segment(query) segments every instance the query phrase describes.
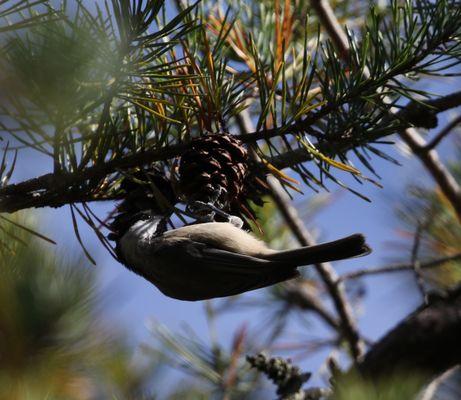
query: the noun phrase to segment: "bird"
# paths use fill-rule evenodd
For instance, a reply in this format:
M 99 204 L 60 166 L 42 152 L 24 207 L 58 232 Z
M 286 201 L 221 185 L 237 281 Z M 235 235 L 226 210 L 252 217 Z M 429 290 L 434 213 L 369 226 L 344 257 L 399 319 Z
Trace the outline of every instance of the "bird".
M 299 276 L 298 267 L 366 255 L 371 251 L 362 234 L 356 234 L 337 240 L 317 245 L 279 251 L 271 249 L 263 242 L 231 220 L 231 222 L 201 222 L 184 226 L 174 229 L 167 229 L 167 217 L 159 213 L 155 206 L 141 210 L 125 206 L 115 220 L 112 239 L 116 241 L 116 252 L 121 262 L 130 270 L 141 276 L 158 288 L 165 296 L 184 301 L 196 301 L 231 296 L 273 285 Z

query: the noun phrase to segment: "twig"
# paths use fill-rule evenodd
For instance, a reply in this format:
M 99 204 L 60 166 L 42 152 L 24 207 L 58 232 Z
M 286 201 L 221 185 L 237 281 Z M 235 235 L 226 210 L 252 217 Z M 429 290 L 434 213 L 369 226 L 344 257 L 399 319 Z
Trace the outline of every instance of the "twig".
M 461 104 L 461 91 L 458 91 L 451 94 L 434 99 L 430 101 L 430 106 L 434 108 L 437 112 L 441 112 L 446 111 L 449 109 L 457 107 Z M 424 102 L 425 105 L 429 102 Z
M 85 191 L 73 191 L 70 189 L 54 192 L 52 191 L 40 193 L 34 193 L 16 194 L 12 196 L 0 196 L 0 212 L 12 213 L 21 210 L 31 208 L 51 207 L 56 208 L 61 207 L 68 204 L 75 203 L 96 202 L 100 201 L 119 200 L 123 198 L 123 194 L 109 195 L 105 195 L 98 197 L 93 193 L 89 193 Z
M 332 8 L 328 1 L 324 0 L 312 0 L 311 3 L 312 7 L 314 8 L 319 19 L 322 25 L 325 29 L 340 53 L 342 59 L 347 59 L 349 52 L 349 45 L 347 37 L 344 31 L 338 22 L 335 16 Z
M 461 90 L 450 94 L 418 102 L 410 101 L 406 106 L 395 112 L 393 118 L 399 119 L 404 126 L 400 129 L 405 129 L 412 126 L 412 121 L 422 121 L 430 114 L 433 118 L 439 113 L 461 106 Z M 243 143 L 253 143 L 259 140 L 266 140 L 286 134 L 308 133 L 310 135 L 317 138 L 323 137 L 322 133 L 312 127 L 317 122 L 323 117 L 329 113 L 335 110 L 334 105 L 329 104 L 317 112 L 309 114 L 309 116 L 290 125 L 284 126 L 253 132 L 253 129 L 247 133 L 241 134 L 237 136 Z M 375 135 L 371 134 L 367 136 L 366 140 L 376 140 L 392 134 L 396 132 L 387 132 L 383 134 L 376 129 L 378 133 Z M 335 149 L 338 143 L 341 149 L 347 144 L 357 145 L 356 141 L 351 142 L 351 140 L 344 139 L 335 141 Z M 341 137 L 341 132 L 330 134 L 331 137 Z M 320 148 L 318 143 L 315 148 Z
M 290 281 L 284 284 L 283 298 L 290 306 L 294 306 L 301 310 L 307 310 L 315 312 L 326 324 L 338 332 L 341 328 L 341 327 L 338 321 L 323 304 L 315 293 L 311 293 L 302 282 Z
M 400 135 L 405 142 L 425 166 L 428 171 L 436 182 L 445 196 L 448 200 L 454 209 L 461 223 L 461 188 L 451 173 L 440 160 L 438 154 L 435 150 L 425 151 L 426 142 L 417 132 L 414 128 L 409 128 L 400 132 Z
M 461 115 L 458 116 L 458 117 L 453 120 L 433 138 L 430 142 L 426 144 L 425 149 L 427 151 L 429 151 L 437 147 L 440 142 L 458 125 L 461 124 Z
M 414 269 L 412 264 L 405 263 L 403 264 L 397 264 L 379 267 L 364 269 L 356 271 L 340 276 L 339 281 L 353 280 L 365 276 L 376 275 L 381 274 L 408 271 Z M 437 267 L 451 261 L 457 261 L 461 260 L 461 252 L 450 256 L 447 256 L 428 261 L 420 264 L 420 269 L 428 269 L 432 268 Z
M 402 139 L 425 166 L 428 171 L 439 186 L 441 190 L 449 201 L 457 214 L 459 220 L 461 223 L 461 189 L 449 170 L 441 162 L 435 150 L 425 151 L 426 143 L 419 133 L 413 128 L 409 128 L 398 131 Z M 327 0 L 311 0 L 311 4 L 316 11 L 321 21 L 339 52 L 343 59 L 347 60 L 350 51 L 349 44 L 338 32 L 343 30 L 331 9 Z M 457 104 L 461 97 L 461 93 L 458 92 L 450 96 L 448 104 L 435 103 L 435 110 L 439 111 L 437 105 L 446 106 Z M 398 117 L 400 112 L 391 108 L 390 114 Z M 364 74 L 369 74 L 366 70 Z
M 453 379 L 460 379 L 456 376 L 459 374 L 459 365 L 446 371 L 430 382 L 425 388 L 418 399 L 419 400 L 433 400 L 438 398 L 438 396 L 444 388 L 445 385 L 449 387 L 451 382 L 453 382 Z
M 421 273 L 421 265 L 418 256 L 420 247 L 421 239 L 421 235 L 425 226 L 419 221 L 418 222 L 415 233 L 414 238 L 411 254 L 411 264 L 412 264 L 416 282 L 421 294 L 423 298 L 423 302 L 427 304 L 427 294 L 425 289 L 424 280 Z
M 70 187 L 79 184 L 84 180 L 101 178 L 115 172 L 120 169 L 124 169 L 145 164 L 174 158 L 183 153 L 189 146 L 185 143 L 176 145 L 133 154 L 88 167 L 83 170 L 74 172 L 62 173 L 57 177 L 51 173 L 16 184 L 11 184 L 0 189 L 0 196 L 18 193 L 22 194 L 35 191 L 44 190 L 53 190 L 57 187 Z

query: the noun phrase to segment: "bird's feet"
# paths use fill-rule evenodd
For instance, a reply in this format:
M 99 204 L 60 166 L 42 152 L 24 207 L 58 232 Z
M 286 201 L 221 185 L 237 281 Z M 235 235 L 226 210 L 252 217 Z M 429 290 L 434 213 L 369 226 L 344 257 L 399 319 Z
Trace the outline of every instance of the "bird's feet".
M 227 213 L 223 211 L 210 202 L 205 203 L 201 201 L 194 201 L 187 205 L 186 210 L 195 217 L 201 222 L 215 222 L 215 216 L 218 215 L 223 218 L 230 223 L 238 228 L 242 228 L 243 224 L 242 219 L 236 216 Z

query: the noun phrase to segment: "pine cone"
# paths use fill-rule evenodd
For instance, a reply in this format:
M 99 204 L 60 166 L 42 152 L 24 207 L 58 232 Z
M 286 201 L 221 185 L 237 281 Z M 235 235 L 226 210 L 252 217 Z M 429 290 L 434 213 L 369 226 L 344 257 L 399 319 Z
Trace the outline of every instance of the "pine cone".
M 270 359 L 263 354 L 261 353 L 256 356 L 247 356 L 247 360 L 253 368 L 255 368 L 264 374 L 278 386 L 277 393 L 282 398 L 286 398 L 299 392 L 306 381 L 307 382 L 310 378 L 312 373 L 302 373 L 299 367 L 292 365 L 290 360 L 286 360 L 280 357 L 270 358 Z
M 191 148 L 182 155 L 179 168 L 179 184 L 181 192 L 189 202 L 196 200 L 207 202 L 213 201 L 221 189 L 219 197 L 215 200 L 215 205 L 224 210 L 229 209 L 233 203 L 238 202 L 244 191 L 249 168 L 248 151 L 239 140 L 229 135 L 213 134 L 193 139 Z
M 223 134 L 213 134 L 193 139 L 191 148 L 182 155 L 179 167 L 179 189 L 187 202 L 199 201 L 212 203 L 223 211 L 238 216 L 244 220 L 249 219 L 257 223 L 255 215 L 250 205 L 250 201 L 259 206 L 263 205 L 262 197 L 269 191 L 264 178 L 266 171 L 259 167 L 250 158 L 247 150 L 242 142 L 231 135 Z

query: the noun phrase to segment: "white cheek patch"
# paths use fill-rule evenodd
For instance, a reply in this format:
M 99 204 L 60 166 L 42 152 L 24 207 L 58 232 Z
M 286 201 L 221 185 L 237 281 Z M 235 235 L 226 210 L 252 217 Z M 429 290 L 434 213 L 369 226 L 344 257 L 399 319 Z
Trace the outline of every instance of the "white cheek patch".
M 126 259 L 130 261 L 139 257 L 140 249 L 149 244 L 156 235 L 159 223 L 159 220 L 153 219 L 149 220 L 137 221 L 123 236 L 120 240 L 121 251 Z

